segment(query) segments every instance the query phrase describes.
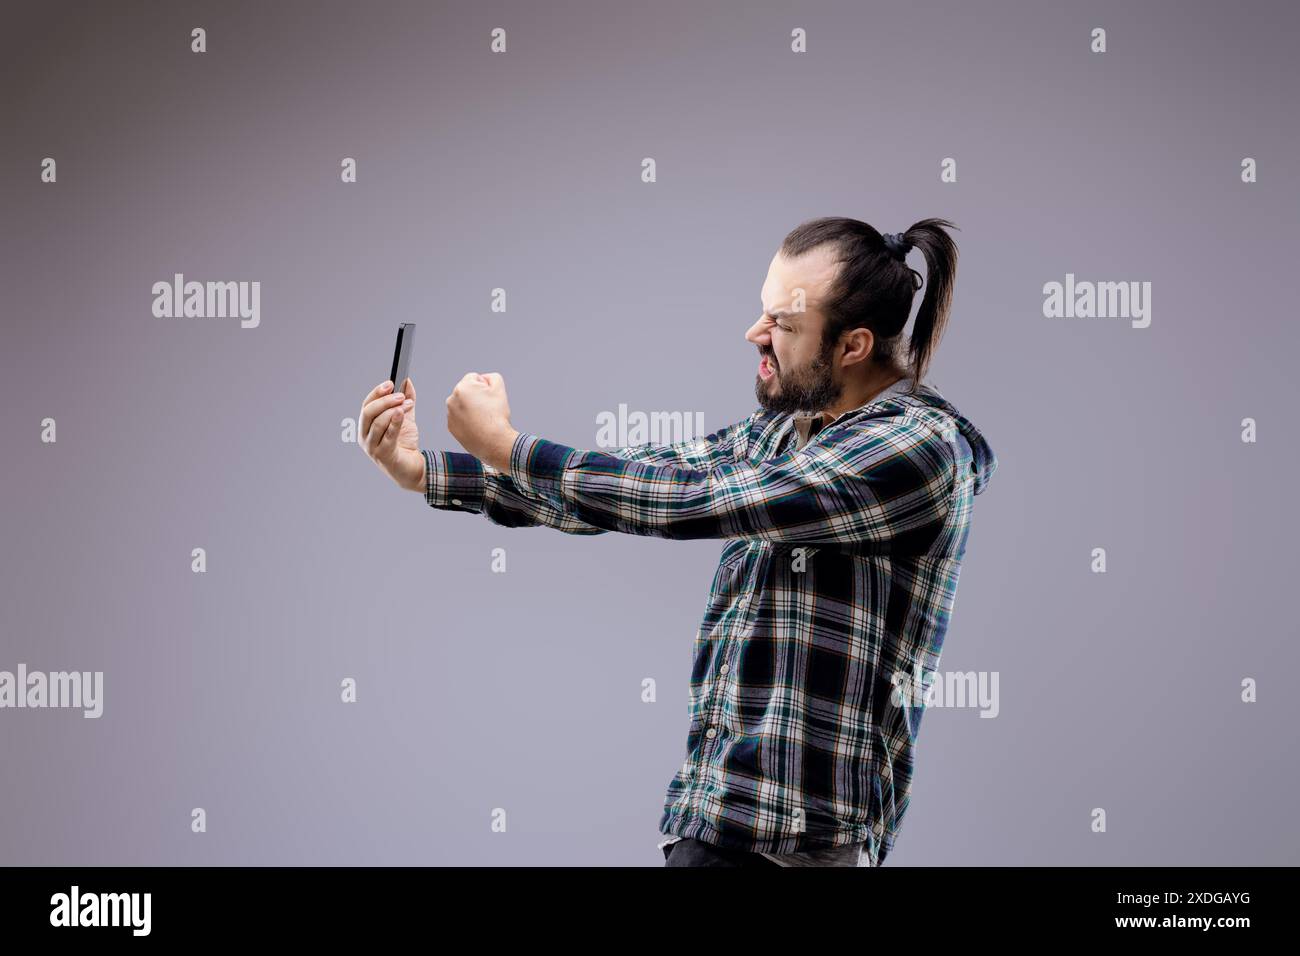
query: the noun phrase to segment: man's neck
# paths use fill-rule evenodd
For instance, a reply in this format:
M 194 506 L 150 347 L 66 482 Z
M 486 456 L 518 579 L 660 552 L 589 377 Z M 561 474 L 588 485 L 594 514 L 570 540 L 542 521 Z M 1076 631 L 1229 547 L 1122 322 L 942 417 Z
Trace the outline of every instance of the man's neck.
M 901 373 L 895 370 L 890 370 L 873 375 L 867 380 L 852 387 L 846 386 L 839 402 L 821 412 L 821 422 L 828 423 L 833 421 L 843 414 L 861 407 L 871 401 L 874 397 L 905 377 L 905 373 Z

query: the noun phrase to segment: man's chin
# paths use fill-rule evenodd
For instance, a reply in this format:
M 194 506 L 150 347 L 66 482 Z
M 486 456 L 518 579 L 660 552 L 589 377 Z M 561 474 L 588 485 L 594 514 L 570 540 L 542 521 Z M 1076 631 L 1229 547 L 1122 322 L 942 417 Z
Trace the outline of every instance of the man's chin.
M 770 413 L 783 414 L 797 410 L 791 408 L 788 402 L 778 395 L 774 396 L 763 391 L 759 391 L 756 395 L 759 405 L 763 410 Z

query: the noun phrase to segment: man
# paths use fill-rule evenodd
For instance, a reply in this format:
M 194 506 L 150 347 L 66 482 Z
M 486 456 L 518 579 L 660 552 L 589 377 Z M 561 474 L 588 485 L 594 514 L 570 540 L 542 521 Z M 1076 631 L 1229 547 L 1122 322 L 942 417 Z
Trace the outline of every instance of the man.
M 401 486 L 422 492 L 431 507 L 478 513 L 505 527 L 543 525 L 571 534 L 625 533 L 679 539 L 726 539 L 695 648 L 686 760 L 670 784 L 659 828 L 667 866 L 880 865 L 891 850 L 909 801 L 925 689 L 912 676 L 935 671 L 954 602 L 975 496 L 985 489 L 998 462 L 981 432 L 934 388 L 921 384 L 947 320 L 958 252 L 941 219 L 922 220 L 902 234 L 884 235 L 857 219 L 827 218 L 804 223 L 788 235 L 771 262 L 761 293 L 763 313 L 745 334 L 761 356 L 754 389 L 760 407 L 743 420 L 696 441 L 598 451 L 577 450 L 512 428 L 504 383 L 499 373 L 466 374 L 447 399 L 448 428 L 467 453 L 420 450 L 414 420 L 415 388 L 408 378 L 400 395 L 386 381 L 366 396 L 360 418 L 363 450 Z M 899 346 L 921 276 L 905 264 L 911 247 L 923 252 L 930 278 L 902 362 Z

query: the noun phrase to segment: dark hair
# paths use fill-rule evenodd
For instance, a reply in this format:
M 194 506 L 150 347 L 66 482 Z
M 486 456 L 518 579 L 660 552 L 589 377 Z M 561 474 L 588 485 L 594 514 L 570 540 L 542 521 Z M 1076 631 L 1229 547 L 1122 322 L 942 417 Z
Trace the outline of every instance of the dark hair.
M 913 391 L 922 381 L 947 323 L 957 263 L 957 247 L 944 228 L 958 228 L 948 220 L 932 218 L 919 221 L 899 235 L 904 249 L 919 248 L 925 258 L 929 278 L 908 345 L 908 361 L 905 369 L 899 358 L 900 337 L 908 319 L 914 294 L 923 284 L 921 275 L 896 256 L 877 229 L 859 220 L 842 217 L 826 217 L 804 222 L 786 236 L 779 251 L 792 259 L 827 243 L 834 243 L 836 259 L 841 266 L 822 307 L 827 320 L 823 333 L 823 347 L 830 347 L 845 331 L 864 327 L 872 331 L 875 343 L 868 361 L 911 377 Z

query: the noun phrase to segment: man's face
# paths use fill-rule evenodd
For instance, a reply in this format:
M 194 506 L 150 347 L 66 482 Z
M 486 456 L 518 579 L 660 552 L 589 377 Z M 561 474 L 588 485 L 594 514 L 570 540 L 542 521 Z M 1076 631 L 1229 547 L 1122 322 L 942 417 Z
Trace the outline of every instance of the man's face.
M 745 338 L 757 346 L 761 361 L 755 380 L 755 393 L 760 406 L 769 411 L 784 413 L 803 411 L 816 413 L 839 400 L 842 388 L 832 357 L 836 343 L 822 347 L 823 315 L 820 308 L 839 268 L 832 258 L 831 246 L 827 243 L 795 259 L 787 259 L 779 251 L 772 261 L 761 294 L 763 314 L 747 332 Z M 803 294 L 803 312 L 798 312 L 799 289 Z

